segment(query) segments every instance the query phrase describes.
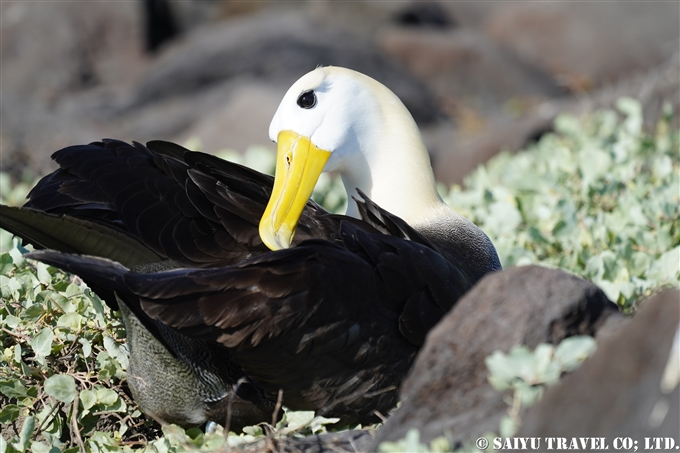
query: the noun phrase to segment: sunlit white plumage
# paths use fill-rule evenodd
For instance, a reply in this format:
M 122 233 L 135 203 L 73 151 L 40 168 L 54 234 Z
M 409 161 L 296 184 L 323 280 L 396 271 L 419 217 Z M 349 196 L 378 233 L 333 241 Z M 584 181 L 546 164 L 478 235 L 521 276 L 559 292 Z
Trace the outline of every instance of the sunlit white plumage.
M 379 205 L 390 212 L 399 216 L 413 226 L 431 222 L 442 215 L 452 213 L 437 194 L 428 154 L 415 121 L 398 97 L 382 84 L 363 74 L 341 67 L 321 67 L 307 74 L 294 83 L 285 95 L 271 123 L 269 131 L 270 138 L 275 141 L 280 131 L 291 130 L 308 137 L 317 147 L 332 152 L 324 171 L 339 171 L 349 197 L 357 197 L 357 187 Z M 301 109 L 296 102 L 299 95 L 312 89 L 318 98 L 317 105 L 310 109 Z M 355 217 L 359 214 L 355 203 L 349 202 L 347 214 Z

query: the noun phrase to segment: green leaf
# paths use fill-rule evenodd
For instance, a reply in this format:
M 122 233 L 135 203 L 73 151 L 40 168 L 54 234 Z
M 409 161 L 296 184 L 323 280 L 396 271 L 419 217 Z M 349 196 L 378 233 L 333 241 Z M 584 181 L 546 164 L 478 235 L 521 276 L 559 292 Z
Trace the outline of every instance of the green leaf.
M 6 424 L 14 421 L 18 419 L 20 412 L 20 407 L 14 404 L 8 404 L 0 410 L 0 424 Z
M 16 277 L 7 277 L 3 275 L 0 278 L 0 294 L 5 298 L 14 299 L 21 289 L 21 284 Z
M 522 385 L 516 387 L 516 397 L 520 400 L 523 407 L 528 407 L 532 405 L 536 402 L 541 398 L 543 392 L 544 386 L 538 385 L 533 386 L 529 385 Z
M 0 380 L 0 393 L 2 393 L 9 398 L 23 398 L 28 396 L 25 383 L 17 378 L 10 379 Z
M 83 356 L 86 358 L 90 356 L 92 351 L 92 345 L 90 341 L 85 338 L 79 338 L 78 341 L 82 346 Z
M 72 283 L 70 284 L 69 284 L 65 292 L 66 297 L 71 297 L 82 293 L 81 289 L 78 284 Z
M 558 345 L 555 351 L 555 356 L 561 365 L 562 370 L 569 372 L 580 366 L 582 362 L 592 355 L 596 348 L 596 342 L 594 338 L 589 336 L 573 336 L 565 339 Z
M 664 282 L 669 281 L 677 281 L 680 274 L 680 245 L 664 253 L 651 264 L 647 277 Z
M 80 392 L 79 398 L 84 409 L 87 410 L 93 407 L 97 401 L 96 393 L 92 390 L 87 389 Z
M 500 421 L 500 427 L 499 432 L 502 437 L 512 437 L 517 432 L 518 428 L 516 421 L 512 418 L 508 416 L 503 416 Z
M 242 428 L 243 432 L 249 435 L 256 437 L 260 436 L 264 436 L 264 434 L 263 430 L 261 426 L 256 425 L 254 426 L 249 426 Z
M 20 439 L 18 444 L 16 444 L 16 448 L 21 451 L 25 451 L 26 447 L 27 447 L 34 430 L 35 420 L 35 416 L 29 416 L 25 418 L 20 434 Z
M 35 323 L 45 314 L 45 307 L 41 304 L 35 303 L 30 306 L 22 312 L 20 316 L 22 320 Z
M 81 328 L 83 317 L 82 315 L 76 312 L 70 312 L 72 313 L 67 313 L 63 315 L 59 318 L 57 322 L 57 326 L 70 328 L 73 331 L 79 331 Z
M 18 267 L 23 265 L 25 260 L 24 259 L 22 254 L 21 251 L 16 248 L 14 248 L 9 251 L 9 253 L 16 267 L 17 266 Z
M 340 421 L 340 418 L 328 418 L 320 416 L 315 416 L 311 422 L 309 423 L 312 433 L 316 434 L 318 433 L 325 432 L 325 425 L 334 424 Z
M 51 281 L 52 276 L 47 269 L 47 265 L 41 262 L 36 262 L 36 274 L 39 281 L 44 285 L 49 285 Z
M 21 321 L 20 319 L 12 315 L 8 315 L 3 321 L 4 325 L 8 328 L 10 329 L 14 329 L 18 326 Z
M 42 442 L 35 441 L 31 443 L 30 449 L 32 453 L 61 453 L 61 451 L 58 447 L 54 446 L 50 446 Z
M 287 411 L 286 414 L 288 425 L 285 431 L 290 432 L 298 430 L 309 425 L 314 418 L 314 411 Z
M 69 375 L 56 375 L 47 379 L 44 384 L 45 392 L 49 395 L 64 403 L 69 403 L 73 401 L 78 394 L 74 378 Z
M 641 132 L 642 126 L 642 108 L 640 102 L 634 99 L 626 97 L 623 97 L 617 101 L 616 105 L 619 110 L 627 116 L 627 117 L 624 123 L 625 130 L 631 134 L 637 135 Z
M 111 406 L 115 404 L 118 399 L 118 394 L 114 391 L 108 388 L 100 388 L 96 390 L 96 396 L 97 402 L 102 404 L 106 406 Z
M 2 253 L 0 256 L 0 276 L 4 276 L 8 274 L 12 270 L 15 268 L 13 260 L 9 253 Z M 1 232 L 5 230 L 0 230 Z
M 51 328 L 45 327 L 31 340 L 30 344 L 36 355 L 44 357 L 50 354 L 53 340 L 54 338 L 54 333 Z

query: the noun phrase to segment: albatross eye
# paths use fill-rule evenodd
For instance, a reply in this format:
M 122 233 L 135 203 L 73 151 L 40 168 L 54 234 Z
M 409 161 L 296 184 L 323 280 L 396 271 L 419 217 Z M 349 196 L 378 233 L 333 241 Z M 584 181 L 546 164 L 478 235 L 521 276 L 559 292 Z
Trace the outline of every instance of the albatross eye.
M 314 91 L 311 90 L 303 92 L 297 99 L 297 104 L 302 108 L 306 109 L 310 109 L 315 106 L 317 100 Z

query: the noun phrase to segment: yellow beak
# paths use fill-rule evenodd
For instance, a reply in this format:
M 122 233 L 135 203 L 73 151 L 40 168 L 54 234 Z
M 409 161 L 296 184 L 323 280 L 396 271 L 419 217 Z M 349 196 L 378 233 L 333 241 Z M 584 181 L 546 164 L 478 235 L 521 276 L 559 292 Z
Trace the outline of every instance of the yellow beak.
M 288 130 L 279 132 L 277 143 L 277 157 L 274 186 L 271 197 L 259 225 L 259 233 L 263 243 L 272 250 L 277 250 L 290 247 L 300 217 L 304 208 L 331 153 L 316 147 L 308 138 Z

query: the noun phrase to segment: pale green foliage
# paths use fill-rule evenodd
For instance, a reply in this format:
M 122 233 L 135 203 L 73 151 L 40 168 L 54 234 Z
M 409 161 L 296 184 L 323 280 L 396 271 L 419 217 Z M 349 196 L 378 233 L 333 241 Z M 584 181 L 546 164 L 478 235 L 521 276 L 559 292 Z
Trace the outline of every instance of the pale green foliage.
M 466 190 L 455 186 L 445 197 L 449 204 L 480 226 L 495 243 L 504 267 L 533 263 L 561 268 L 593 281 L 626 310 L 630 309 L 635 301 L 664 285 L 677 286 L 680 276 L 680 160 L 678 131 L 669 129 L 668 117 L 660 123 L 654 136 L 649 136 L 642 131 L 639 105 L 631 99 L 622 99 L 618 105 L 625 118 L 620 120 L 614 111 L 599 112 L 585 122 L 566 115 L 557 119 L 555 134 L 548 134 L 528 150 L 517 154 L 502 153 L 466 179 Z
M 164 436 L 154 441 L 149 443 L 147 451 L 157 453 L 207 452 L 224 450 L 228 448 L 261 440 L 266 436 L 261 426 L 244 427 L 244 433 L 238 434 L 230 432 L 225 439 L 223 428 L 218 425 L 214 432 L 204 433 L 201 429 L 195 428 L 185 430 L 177 425 L 162 427 Z M 329 419 L 322 417 L 315 417 L 313 411 L 290 411 L 286 409 L 281 420 L 277 422 L 276 426 L 271 426 L 269 435 L 275 438 L 288 437 L 299 437 L 314 434 L 322 434 L 326 432 L 325 425 L 335 423 L 339 419 Z
M 594 352 L 596 347 L 594 338 L 587 336 L 574 336 L 565 339 L 556 347 L 549 344 L 539 344 L 533 352 L 523 345 L 517 345 L 506 354 L 500 351 L 496 351 L 486 358 L 485 362 L 489 371 L 488 379 L 493 388 L 499 391 L 509 391 L 513 393 L 509 401 L 510 407 L 507 414 L 501 421 L 499 432 L 501 437 L 512 437 L 520 426 L 520 410 L 530 406 L 540 400 L 545 386 L 555 384 L 563 373 L 572 371 Z
M 405 452 L 414 453 L 445 453 L 451 451 L 450 442 L 443 436 L 435 439 L 427 445 L 420 442 L 418 430 L 413 428 L 409 430 L 404 438 L 395 442 L 385 441 L 380 444 L 378 450 L 379 453 L 401 453 Z
M 116 430 L 119 439 L 132 424 L 139 422 L 140 412 L 134 413 L 133 405 L 120 387 L 127 361 L 124 333 L 117 318 L 81 280 L 45 265 L 24 260 L 18 247 L 0 255 L 0 337 L 3 347 L 0 363 L 0 398 L 3 408 L 0 412 L 0 420 L 5 436 L 11 432 L 8 425 L 12 424 L 20 429 L 19 437 L 5 439 L 4 451 L 48 451 L 52 448 L 62 450 L 69 445 L 62 442 L 63 432 L 69 429 L 69 421 L 73 416 L 86 445 L 92 444 L 96 426 L 105 420 Z M 79 401 L 78 410 L 73 414 L 73 401 Z M 111 355 L 109 349 L 114 349 L 114 344 L 119 358 Z

